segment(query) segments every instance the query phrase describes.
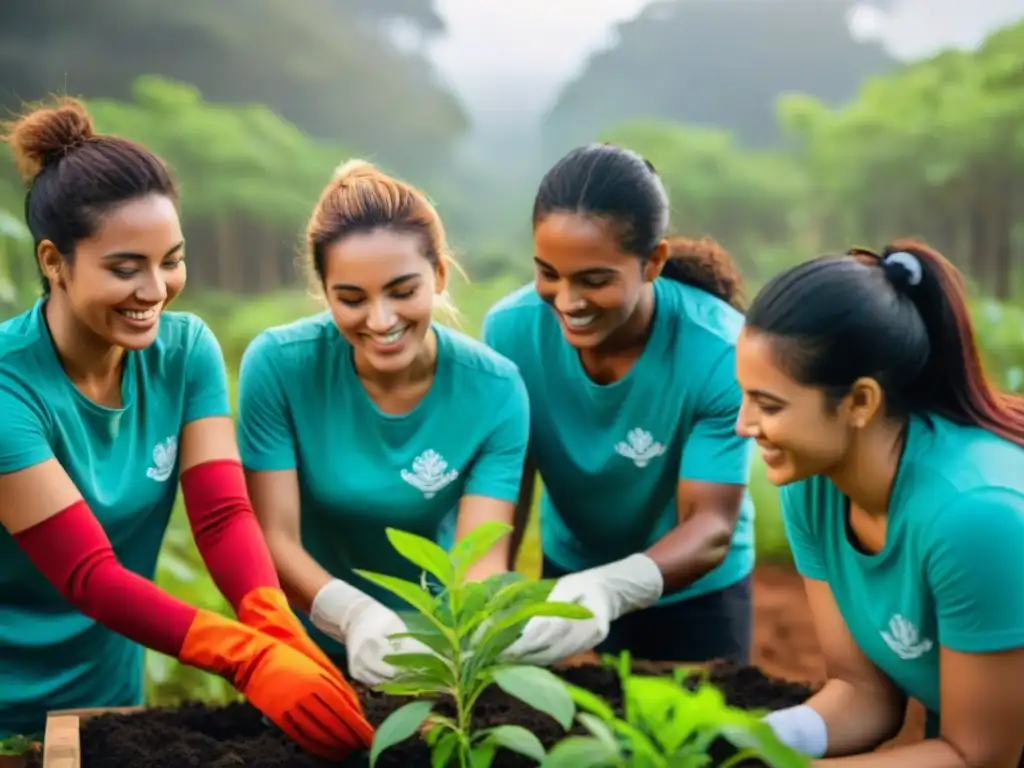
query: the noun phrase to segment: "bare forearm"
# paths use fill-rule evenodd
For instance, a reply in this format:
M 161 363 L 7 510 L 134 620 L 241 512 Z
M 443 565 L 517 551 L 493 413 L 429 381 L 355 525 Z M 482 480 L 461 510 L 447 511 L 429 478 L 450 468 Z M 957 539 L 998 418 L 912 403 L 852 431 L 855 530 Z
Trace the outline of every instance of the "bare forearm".
M 960 754 L 947 742 L 937 739 L 931 739 L 909 746 L 847 757 L 826 758 L 812 762 L 812 768 L 899 768 L 910 766 L 920 766 L 920 768 L 969 768 L 968 764 Z M 1000 766 L 992 765 L 991 768 L 1016 768 L 1018 764 L 1015 760 Z
M 316 595 L 333 577 L 302 547 L 301 543 L 283 534 L 268 532 L 267 541 L 277 569 L 282 588 L 290 603 L 307 614 Z
M 816 711 L 826 723 L 828 731 L 828 755 L 841 756 L 863 753 L 874 749 L 897 734 L 902 726 L 906 709 L 906 701 L 901 697 L 892 696 L 889 692 L 853 684 L 839 679 L 830 679 L 821 690 L 805 702 Z
M 664 577 L 666 594 L 682 589 L 707 574 L 723 562 L 728 553 L 731 543 L 733 527 L 720 514 L 708 512 L 694 514 L 655 543 L 646 553 L 658 566 Z

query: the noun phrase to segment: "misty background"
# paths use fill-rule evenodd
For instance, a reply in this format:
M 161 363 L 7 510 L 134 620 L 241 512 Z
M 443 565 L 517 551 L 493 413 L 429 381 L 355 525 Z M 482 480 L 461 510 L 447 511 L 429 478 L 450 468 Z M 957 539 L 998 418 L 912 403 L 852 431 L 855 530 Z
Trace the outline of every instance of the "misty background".
M 922 237 L 954 261 L 967 278 L 979 344 L 995 384 L 1012 391 L 1024 390 L 1024 48 L 1024 0 L 348 0 L 5 0 L 0 3 L 0 112 L 8 117 L 53 93 L 84 98 L 99 130 L 140 140 L 167 160 L 182 183 L 182 220 L 188 242 L 188 286 L 174 307 L 196 312 L 208 322 L 223 347 L 233 389 L 243 349 L 262 329 L 320 310 L 301 269 L 300 237 L 319 192 L 344 160 L 360 156 L 422 187 L 439 206 L 456 256 L 471 279 L 452 286 L 466 332 L 475 334 L 488 307 L 532 277 L 530 215 L 533 196 L 544 171 L 574 145 L 612 140 L 638 151 L 655 164 L 670 193 L 674 233 L 713 237 L 729 250 L 744 272 L 748 299 L 773 272 L 802 260 L 857 244 L 877 249 L 898 236 Z M 0 148 L 0 320 L 26 310 L 40 295 L 33 244 L 23 224 L 24 190 L 5 146 Z M 179 505 L 166 538 L 156 581 L 173 593 L 210 610 L 230 611 L 208 578 Z M 225 682 L 151 653 L 148 682 L 149 702 L 233 697 Z M 779 521 L 777 494 L 756 462 L 751 487 L 757 508 L 757 552 L 762 563 L 791 557 Z M 535 536 L 524 543 L 520 569 L 536 574 L 540 549 Z

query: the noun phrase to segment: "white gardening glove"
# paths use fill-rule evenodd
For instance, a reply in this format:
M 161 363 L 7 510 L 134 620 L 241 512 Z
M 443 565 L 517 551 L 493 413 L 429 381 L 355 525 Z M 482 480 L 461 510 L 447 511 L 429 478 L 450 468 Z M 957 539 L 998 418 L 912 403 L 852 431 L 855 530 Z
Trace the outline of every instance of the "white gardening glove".
M 655 563 L 645 554 L 635 554 L 615 562 L 562 577 L 556 583 L 547 601 L 576 603 L 589 609 L 594 615 L 593 619 L 577 620 L 549 617 L 532 618 L 526 625 L 522 635 L 501 655 L 505 660 L 541 665 L 552 664 L 575 654 L 591 650 L 608 636 L 611 623 L 625 614 L 652 606 L 661 598 L 664 588 L 663 576 Z
M 433 653 L 425 645 L 409 638 L 390 640 L 390 635 L 408 632 L 406 625 L 396 613 L 365 593 L 343 581 L 335 579 L 323 587 L 317 594 L 311 606 L 310 619 L 316 627 L 346 647 L 350 677 L 371 686 L 393 679 L 397 669 L 383 660 L 385 656 L 398 653 Z

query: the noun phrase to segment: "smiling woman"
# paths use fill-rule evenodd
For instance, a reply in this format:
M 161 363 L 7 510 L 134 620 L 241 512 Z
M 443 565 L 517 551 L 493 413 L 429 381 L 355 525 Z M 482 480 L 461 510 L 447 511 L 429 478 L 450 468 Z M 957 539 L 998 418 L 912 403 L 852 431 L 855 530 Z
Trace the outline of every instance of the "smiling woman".
M 654 166 L 635 153 L 613 145 L 597 144 L 573 149 L 543 177 L 533 208 L 535 281 L 497 302 L 484 319 L 484 341 L 518 365 L 531 399 L 530 448 L 515 528 L 522 534 L 537 472 L 542 479 L 541 530 L 544 575 L 560 579 L 549 599 L 582 603 L 596 615 L 593 621 L 535 618 L 511 652 L 541 663 L 593 649 L 614 654 L 627 649 L 640 658 L 659 661 L 747 660 L 751 646 L 750 576 L 753 566 L 753 505 L 747 490 L 752 445 L 733 432 L 742 397 L 734 376 L 734 344 L 743 323 L 737 300 L 738 273 L 729 256 L 711 240 L 668 239 L 669 199 Z
M 408 631 L 395 611 L 406 604 L 354 572 L 361 568 L 417 581 L 417 569 L 394 551 L 385 533 L 391 526 L 450 545 L 483 521 L 510 521 L 518 494 L 529 425 L 527 395 L 514 365 L 476 340 L 436 322 L 433 315 L 442 308 L 450 265 L 442 222 L 422 192 L 358 159 L 342 166 L 322 193 L 306 230 L 309 266 L 330 310 L 259 334 L 243 356 L 239 385 L 239 434 L 249 487 L 283 584 L 294 604 L 309 612 L 314 637 L 328 653 L 362 682 L 376 684 L 396 673 L 382 658 L 393 651 L 387 636 Z M 506 570 L 507 542 L 500 542 L 471 575 L 481 577 Z
M 311 642 L 286 603 L 247 496 L 230 417 L 223 357 L 209 329 L 194 315 L 164 311 L 186 284 L 175 182 L 162 161 L 139 144 L 95 133 L 89 115 L 78 101 L 65 99 L 53 108 L 33 111 L 11 125 L 6 136 L 27 186 L 26 216 L 43 282 L 43 294 L 34 307 L 0 326 L 0 405 L 5 418 L 0 441 L 0 736 L 41 731 L 49 709 L 141 704 L 144 645 L 227 679 L 286 733 L 311 752 L 336 759 L 368 744 L 373 733 L 350 686 Z M 198 548 L 216 583 L 240 618 L 236 622 L 182 603 L 150 583 L 180 481 Z
M 982 369 L 960 274 L 944 257 L 919 242 L 898 241 L 877 254 L 861 250 L 813 259 L 775 276 L 754 299 L 737 347 L 737 375 L 746 395 L 737 428 L 760 444 L 771 482 L 782 487 L 783 520 L 798 570 L 803 576 L 821 647 L 825 650 L 829 681 L 806 704 L 770 714 L 768 721 L 787 744 L 832 766 L 1013 767 L 1024 764 L 1024 479 L 1024 398 L 995 390 Z M 922 702 L 929 713 L 924 743 L 862 756 L 900 730 L 908 696 Z

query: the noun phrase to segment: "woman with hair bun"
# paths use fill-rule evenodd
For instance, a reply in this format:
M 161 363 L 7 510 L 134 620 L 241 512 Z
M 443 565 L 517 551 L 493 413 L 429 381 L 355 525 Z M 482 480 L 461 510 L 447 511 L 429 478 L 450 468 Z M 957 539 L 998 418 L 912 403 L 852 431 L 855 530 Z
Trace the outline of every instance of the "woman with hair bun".
M 0 579 L 0 736 L 41 731 L 50 709 L 142 704 L 144 646 L 227 679 L 274 723 L 310 753 L 336 759 L 370 745 L 373 732 L 350 685 L 310 639 L 284 597 L 246 491 L 228 401 L 224 360 L 210 329 L 194 315 L 166 310 L 185 285 L 184 241 L 179 219 L 177 186 L 165 164 L 145 148 L 125 139 L 97 134 L 83 105 L 65 98 L 55 106 L 31 112 L 9 125 L 5 136 L 28 187 L 25 209 L 44 292 L 33 308 L 0 325 Z M 151 583 L 179 482 L 197 546 L 215 582 L 237 613 L 237 621 L 182 603 Z
M 759 443 L 770 481 L 781 487 L 783 519 L 798 570 L 802 575 L 827 665 L 828 683 L 803 705 L 771 713 L 767 719 L 781 739 L 822 766 L 945 768 L 1013 768 L 1024 763 L 1024 456 L 1024 399 L 993 388 L 982 366 L 959 272 L 937 252 L 915 241 L 897 241 L 878 254 L 862 250 L 812 260 L 779 274 L 753 299 L 737 349 L 737 374 L 745 396 L 737 430 Z M 920 701 L 928 712 L 925 742 L 866 755 L 901 730 L 908 696 Z
M 432 539 L 447 547 L 484 521 L 511 522 L 529 430 L 529 407 L 523 383 L 514 365 L 479 342 L 434 320 L 436 311 L 452 309 L 444 297 L 451 264 L 441 218 L 421 191 L 359 159 L 344 164 L 325 188 L 310 217 L 306 236 L 310 270 L 329 305 L 326 312 L 262 332 L 245 351 L 239 379 L 239 435 L 251 495 L 282 581 L 294 604 L 309 614 L 314 639 L 354 678 L 372 685 L 391 678 L 396 670 L 383 659 L 393 651 L 388 636 L 409 631 L 397 612 L 407 604 L 354 572 L 362 568 L 416 581 L 420 570 L 397 554 L 385 534 L 389 526 Z M 477 578 L 506 571 L 508 541 L 502 539 L 468 575 Z M 427 650 L 404 640 L 398 648 Z
M 508 656 L 549 664 L 580 652 L 617 653 L 627 649 L 639 658 L 669 661 L 748 660 L 751 640 L 751 574 L 754 564 L 752 503 L 747 487 L 753 445 L 734 431 L 742 397 L 735 379 L 734 348 L 743 321 L 738 302 L 739 274 L 727 253 L 711 240 L 668 239 L 669 202 L 665 187 L 652 165 L 634 152 L 609 144 L 594 144 L 572 150 L 542 178 L 533 209 L 535 281 L 499 301 L 486 315 L 484 341 L 518 365 L 531 399 L 530 447 L 516 522 L 519 537 L 524 530 L 538 472 L 543 483 L 540 516 L 544 576 L 558 580 L 548 599 L 581 603 L 595 615 L 591 621 L 533 618 Z

